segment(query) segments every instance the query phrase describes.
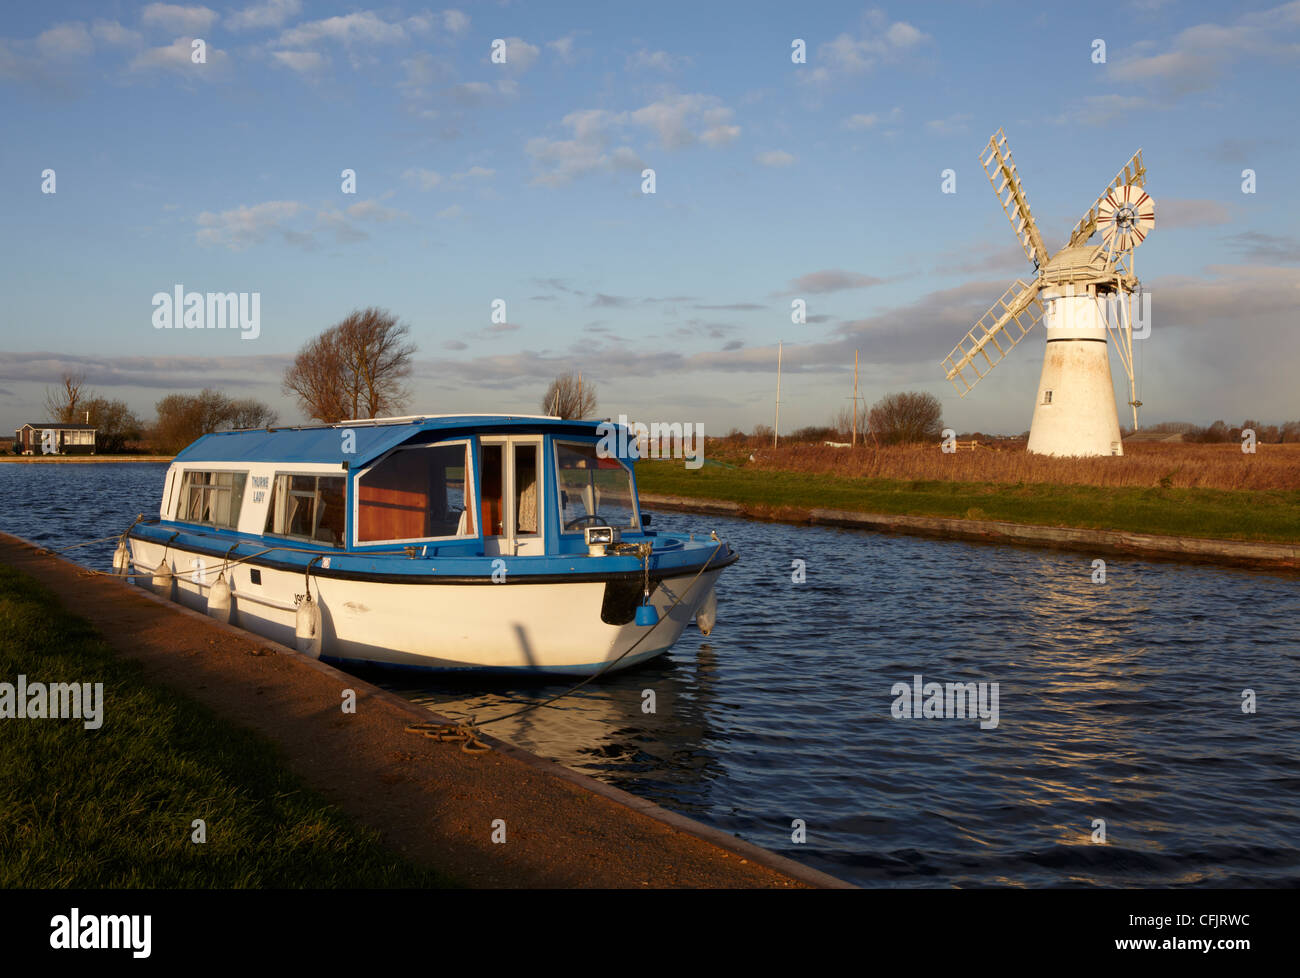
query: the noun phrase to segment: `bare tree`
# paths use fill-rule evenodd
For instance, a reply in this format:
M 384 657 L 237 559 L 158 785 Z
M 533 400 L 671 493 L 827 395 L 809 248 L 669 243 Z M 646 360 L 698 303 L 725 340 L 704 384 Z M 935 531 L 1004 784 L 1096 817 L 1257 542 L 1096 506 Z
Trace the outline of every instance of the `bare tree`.
M 85 383 L 85 374 L 74 374 L 65 372 L 61 377 L 62 389 L 46 390 L 44 405 L 50 420 L 60 423 L 75 423 L 84 421 L 85 402 L 86 396 L 83 392 Z
M 596 386 L 589 381 L 583 382 L 580 374 L 569 372 L 556 378 L 548 388 L 541 405 L 544 413 L 566 419 L 584 419 L 594 416 L 597 408 Z
M 301 408 L 309 417 L 328 423 L 349 419 L 399 414 L 410 394 L 401 382 L 411 373 L 411 359 L 417 348 L 408 341 L 410 329 L 389 312 L 372 307 L 357 311 L 306 344 L 286 371 L 282 385 L 285 393 L 296 395 Z
M 230 401 L 227 407 L 226 416 L 227 422 L 232 429 L 266 428 L 275 425 L 278 420 L 278 413 L 262 402 L 250 398 Z
M 267 406 L 253 400 L 233 401 L 217 390 L 206 388 L 196 395 L 180 394 L 167 395 L 156 403 L 157 419 L 150 436 L 154 449 L 165 454 L 174 454 L 204 435 L 212 432 L 238 427 L 260 427 L 263 423 L 274 423 L 275 413 Z M 251 425 L 245 424 L 250 420 L 257 422 Z
M 938 439 L 942 430 L 942 405 L 935 396 L 927 393 L 905 392 L 889 395 L 874 404 L 869 413 L 869 429 L 881 442 L 893 444 L 898 443 L 923 442 Z

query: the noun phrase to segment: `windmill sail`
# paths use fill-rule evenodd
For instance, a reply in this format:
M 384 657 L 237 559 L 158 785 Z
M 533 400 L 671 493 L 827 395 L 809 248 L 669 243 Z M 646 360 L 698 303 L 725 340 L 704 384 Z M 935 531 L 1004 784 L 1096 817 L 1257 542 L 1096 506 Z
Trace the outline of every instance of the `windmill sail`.
M 1028 259 L 1040 267 L 1046 264 L 1050 256 L 1030 212 L 1029 206 L 1003 131 L 999 129 L 990 139 L 981 160 L 984 169 Z
M 1098 228 L 1099 209 L 1111 192 L 1117 188 L 1127 185 L 1144 186 L 1146 171 L 1142 161 L 1142 152 L 1140 148 L 1105 188 L 1089 210 L 1076 224 L 1072 230 L 1066 247 L 1071 247 L 1084 244 Z
M 974 325 L 943 362 L 947 378 L 963 398 L 995 366 L 1009 353 L 1043 316 L 1038 283 L 1029 284 L 1017 279 Z

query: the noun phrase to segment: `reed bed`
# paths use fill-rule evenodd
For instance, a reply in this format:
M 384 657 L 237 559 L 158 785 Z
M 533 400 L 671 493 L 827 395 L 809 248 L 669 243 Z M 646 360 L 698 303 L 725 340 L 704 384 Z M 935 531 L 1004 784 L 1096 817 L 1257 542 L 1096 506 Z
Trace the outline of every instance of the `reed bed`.
M 941 453 L 938 445 L 832 447 L 820 444 L 797 444 L 753 450 L 753 460 L 743 459 L 747 468 L 869 479 L 1014 484 L 1043 484 L 1161 488 L 1207 488 L 1227 490 L 1300 490 L 1300 444 L 1259 444 L 1253 454 L 1243 453 L 1239 444 L 1156 443 L 1126 443 L 1124 457 L 1056 458 L 1028 454 L 1022 446 L 963 448 L 952 454 Z

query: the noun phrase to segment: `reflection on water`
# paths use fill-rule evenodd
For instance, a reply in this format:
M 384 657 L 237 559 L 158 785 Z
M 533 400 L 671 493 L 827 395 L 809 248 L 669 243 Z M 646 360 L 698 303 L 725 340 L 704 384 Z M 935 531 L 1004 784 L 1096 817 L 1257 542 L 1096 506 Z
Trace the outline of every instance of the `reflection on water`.
M 666 530 L 720 531 L 743 558 L 720 579 L 718 627 L 707 640 L 692 627 L 668 656 L 593 683 L 548 707 L 486 728 L 496 736 L 864 886 L 998 885 L 1297 885 L 1300 865 L 1294 826 L 1300 811 L 1300 677 L 1300 590 L 1294 577 L 1109 558 L 1105 586 L 1091 583 L 1091 556 L 657 513 L 656 525 Z M 70 542 L 120 530 L 139 512 L 156 511 L 162 466 L 0 466 L 6 530 L 47 543 Z M 569 683 L 432 682 L 383 674 L 383 683 L 446 714 L 489 719 L 568 688 Z M 892 686 L 919 673 L 928 681 L 1000 683 L 1000 724 L 983 731 L 976 720 L 892 719 Z M 72 554 L 107 568 L 112 543 Z M 791 584 L 791 561 L 807 561 L 807 583 Z M 807 844 L 791 843 L 791 820 L 807 823 Z M 1241 712 L 1244 689 L 1256 691 L 1258 713 Z M 642 712 L 644 690 L 654 690 L 656 712 Z M 1106 845 L 1092 842 L 1097 819 L 1105 821 Z

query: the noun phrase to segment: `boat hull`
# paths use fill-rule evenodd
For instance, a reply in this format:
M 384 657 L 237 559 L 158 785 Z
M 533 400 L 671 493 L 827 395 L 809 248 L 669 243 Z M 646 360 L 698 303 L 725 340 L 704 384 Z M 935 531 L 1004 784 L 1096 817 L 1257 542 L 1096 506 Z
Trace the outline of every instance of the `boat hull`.
M 598 580 L 528 582 L 525 577 L 494 584 L 491 578 L 451 583 L 374 581 L 311 575 L 311 597 L 320 609 L 320 657 L 329 661 L 426 670 L 583 675 L 629 667 L 663 653 L 676 642 L 710 594 L 723 567 L 684 570 L 656 581 L 650 601 L 659 615 L 658 625 L 611 624 L 601 620 L 607 584 Z M 295 648 L 298 608 L 308 591 L 304 573 L 246 562 L 234 565 L 225 576 L 230 589 L 230 623 Z M 148 586 L 152 572 L 165 560 L 173 572 L 163 595 L 195 610 L 206 611 L 219 560 L 180 548 L 133 537 L 130 545 L 138 581 Z

